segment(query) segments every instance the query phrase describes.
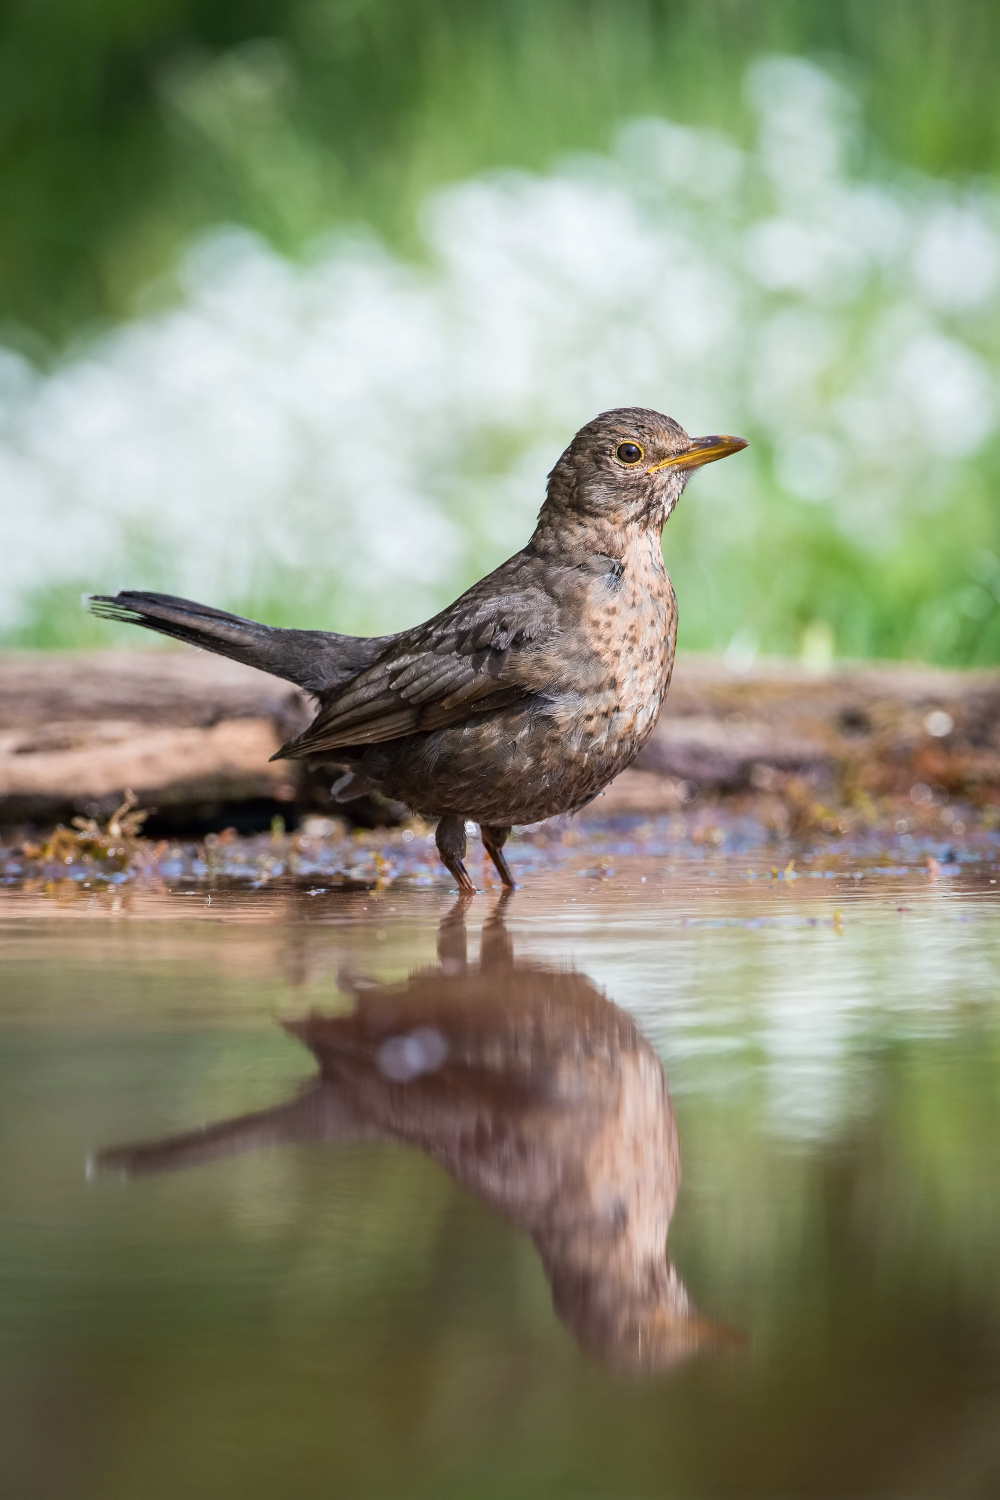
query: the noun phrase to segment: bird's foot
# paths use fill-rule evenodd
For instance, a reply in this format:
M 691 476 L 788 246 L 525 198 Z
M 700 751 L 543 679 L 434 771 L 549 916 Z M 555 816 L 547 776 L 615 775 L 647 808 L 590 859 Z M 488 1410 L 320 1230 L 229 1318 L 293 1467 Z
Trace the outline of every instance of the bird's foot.
M 477 890 L 464 864 L 460 859 L 456 861 L 445 861 L 447 867 L 458 883 L 460 898 L 470 898 L 477 894 Z
M 436 833 L 436 844 L 443 863 L 458 883 L 460 896 L 467 898 L 476 894 L 476 888 L 465 866 L 464 861 L 467 845 L 464 819 L 450 814 L 440 820 Z

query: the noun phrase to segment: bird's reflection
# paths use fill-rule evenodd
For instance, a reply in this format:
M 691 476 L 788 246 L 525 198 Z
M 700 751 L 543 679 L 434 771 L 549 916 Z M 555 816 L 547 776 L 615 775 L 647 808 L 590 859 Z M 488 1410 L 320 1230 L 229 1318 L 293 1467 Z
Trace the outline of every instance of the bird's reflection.
M 346 980 L 355 1003 L 352 1013 L 330 1017 L 314 1014 L 287 1026 L 316 1056 L 320 1077 L 294 1099 L 261 1112 L 226 1120 L 187 1135 L 102 1152 L 97 1165 L 129 1174 L 172 1169 L 279 1143 L 390 1138 L 420 1149 L 531 1237 L 542 1259 L 557 1312 L 586 1350 L 609 1367 L 640 1373 L 663 1369 L 698 1350 L 732 1343 L 735 1335 L 697 1313 L 664 1247 L 680 1181 L 680 1153 L 675 1117 L 662 1064 L 632 1020 L 579 972 L 515 958 L 500 904 L 484 927 L 478 965 L 468 964 L 463 907 L 458 907 L 439 927 L 438 964 L 417 971 L 399 985 Z

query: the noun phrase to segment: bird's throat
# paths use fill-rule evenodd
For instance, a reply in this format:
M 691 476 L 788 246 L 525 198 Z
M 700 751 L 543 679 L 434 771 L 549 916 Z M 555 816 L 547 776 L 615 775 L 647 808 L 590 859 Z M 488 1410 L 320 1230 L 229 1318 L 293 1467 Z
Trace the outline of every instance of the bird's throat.
M 597 555 L 614 558 L 624 558 L 651 536 L 660 537 L 666 517 L 662 504 L 648 515 L 624 517 L 600 517 L 560 514 L 548 515 L 543 511 L 527 549 L 531 554 L 577 567 Z

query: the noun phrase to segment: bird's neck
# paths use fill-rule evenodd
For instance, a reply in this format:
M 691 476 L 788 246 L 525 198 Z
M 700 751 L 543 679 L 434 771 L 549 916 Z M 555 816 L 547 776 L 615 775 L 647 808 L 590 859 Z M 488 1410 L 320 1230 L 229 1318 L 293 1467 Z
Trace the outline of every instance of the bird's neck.
M 647 517 L 629 519 L 559 514 L 548 515 L 543 511 L 527 549 L 533 555 L 574 566 L 596 555 L 623 559 L 631 549 L 651 536 L 658 538 L 663 526 Z

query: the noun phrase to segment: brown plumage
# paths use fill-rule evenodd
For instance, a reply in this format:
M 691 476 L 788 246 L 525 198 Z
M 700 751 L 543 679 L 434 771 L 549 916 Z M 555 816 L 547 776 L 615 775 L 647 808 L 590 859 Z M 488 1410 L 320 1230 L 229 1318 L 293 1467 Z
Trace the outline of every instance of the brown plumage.
M 438 821 L 437 840 L 442 859 L 466 894 L 475 890 L 463 863 L 467 820 L 480 824 L 485 846 L 507 886 L 514 884 L 501 850 L 512 827 L 580 809 L 629 764 L 654 728 L 671 677 L 678 610 L 659 544 L 662 530 L 693 469 L 747 446 L 732 436 L 691 439 L 673 419 L 650 410 L 626 408 L 604 413 L 581 430 L 553 468 L 536 528 L 527 546 L 426 623 L 391 637 L 355 638 L 323 632 L 276 630 L 170 596 L 130 592 L 91 601 L 95 614 L 130 621 L 252 664 L 298 684 L 317 696 L 321 708 L 311 726 L 277 754 L 341 768 L 334 794 L 342 801 L 375 789 Z
M 589 1353 L 616 1369 L 640 1374 L 662 1369 L 701 1350 L 733 1347 L 741 1336 L 697 1313 L 665 1249 L 681 1175 L 677 1126 L 662 1063 L 632 1020 L 580 973 L 516 958 L 499 910 L 484 927 L 479 965 L 467 964 L 465 923 L 460 907 L 440 925 L 438 965 L 418 970 L 401 983 L 349 982 L 355 1007 L 351 1015 L 313 1015 L 287 1026 L 317 1057 L 321 1077 L 292 1100 L 250 1115 L 217 1122 L 189 1134 L 103 1151 L 96 1167 L 130 1175 L 183 1168 L 244 1151 L 303 1141 L 339 1142 L 388 1138 L 418 1148 L 534 1240 L 550 1283 L 556 1311 Z

